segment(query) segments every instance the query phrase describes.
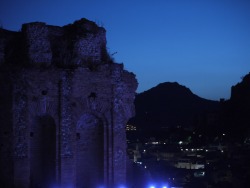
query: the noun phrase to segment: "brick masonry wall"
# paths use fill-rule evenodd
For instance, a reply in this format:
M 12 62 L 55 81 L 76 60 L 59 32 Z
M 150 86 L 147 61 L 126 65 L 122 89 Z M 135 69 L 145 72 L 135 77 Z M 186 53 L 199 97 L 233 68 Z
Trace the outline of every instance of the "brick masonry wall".
M 49 32 L 48 28 L 45 23 L 37 22 L 38 23 L 27 24 L 23 25 L 22 31 L 26 34 L 26 39 L 28 51 L 28 56 L 31 63 L 38 64 L 50 65 L 52 60 L 52 54 L 51 47 L 49 39 Z
M 56 185 L 64 187 L 69 186 L 76 187 L 83 186 L 92 187 L 100 184 L 115 187 L 126 183 L 126 141 L 125 126 L 127 121 L 134 113 L 133 102 L 137 85 L 134 75 L 124 70 L 122 65 L 105 61 L 102 56 L 106 49 L 105 30 L 84 19 L 71 25 L 63 27 L 48 26 L 43 23 L 26 24 L 23 30 L 26 34 L 28 47 L 27 51 L 30 61 L 29 66 L 23 67 L 13 65 L 0 73 L 0 85 L 1 89 L 0 100 L 7 100 L 6 105 L 0 107 L 1 111 L 8 110 L 5 114 L 12 113 L 6 117 L 1 114 L 0 121 L 3 125 L 0 132 L 1 137 L 0 142 L 5 145 L 1 149 L 5 154 L 1 156 L 1 166 L 6 162 L 13 167 L 8 173 L 10 179 L 2 178 L 0 183 L 14 181 L 15 185 L 27 187 L 31 185 L 36 186 L 41 182 L 46 182 L 42 186 Z M 67 53 L 76 57 L 70 60 L 66 67 L 55 64 L 55 58 L 58 63 L 62 57 L 59 52 L 55 53 L 54 48 L 61 43 L 54 44 L 55 40 L 61 38 L 65 46 L 61 49 L 66 49 L 71 46 Z M 7 129 L 10 130 L 8 140 L 4 136 Z M 69 44 L 68 39 L 77 39 L 73 43 Z M 10 85 L 6 85 L 7 80 L 11 80 Z M 51 140 L 51 145 L 46 139 Z M 36 161 L 44 161 L 40 164 Z M 44 170 L 37 172 L 39 168 Z M 44 154 L 47 149 L 48 155 Z M 87 59 L 89 62 L 85 64 Z M 88 63 L 92 63 L 91 67 Z

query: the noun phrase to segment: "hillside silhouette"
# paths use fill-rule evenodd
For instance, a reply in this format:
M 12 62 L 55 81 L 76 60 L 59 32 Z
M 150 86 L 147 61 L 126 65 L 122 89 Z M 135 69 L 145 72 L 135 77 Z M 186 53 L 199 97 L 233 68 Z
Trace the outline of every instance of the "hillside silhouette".
M 177 127 L 187 128 L 187 129 L 196 127 L 202 122 L 205 117 L 218 111 L 219 107 L 219 102 L 210 100 L 204 99 L 192 93 L 190 89 L 175 82 L 166 82 L 158 85 L 142 93 L 138 94 L 135 99 L 136 116 L 131 119 L 129 123 L 136 125 L 139 130 L 156 130 Z
M 231 96 L 229 100 L 224 102 L 221 115 L 222 123 L 221 128 L 235 138 L 240 139 L 248 137 L 250 138 L 250 127 L 249 129 L 250 121 L 250 73 L 249 73 L 243 77 L 242 78 L 241 82 L 238 83 L 231 88 Z

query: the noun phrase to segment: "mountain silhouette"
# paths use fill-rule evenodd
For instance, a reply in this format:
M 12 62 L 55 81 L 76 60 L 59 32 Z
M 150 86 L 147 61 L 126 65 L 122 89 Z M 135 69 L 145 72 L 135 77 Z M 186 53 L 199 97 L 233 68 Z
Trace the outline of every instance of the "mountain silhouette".
M 223 122 L 222 127 L 226 132 L 230 133 L 231 136 L 236 138 L 239 139 L 247 137 L 250 137 L 250 126 L 249 128 L 250 122 L 250 73 L 249 73 L 243 77 L 242 80 L 231 88 L 231 98 L 227 101 L 224 102 L 222 106 L 222 118 Z
M 159 130 L 163 128 L 179 127 L 188 128 L 193 128 L 200 125 L 203 119 L 207 117 L 210 114 L 217 112 L 219 108 L 219 102 L 210 100 L 204 99 L 192 93 L 190 89 L 175 82 L 165 82 L 167 83 L 162 83 L 142 93 L 136 95 L 135 101 L 135 105 L 136 113 L 135 117 L 130 120 L 129 123 L 136 125 L 139 130 Z

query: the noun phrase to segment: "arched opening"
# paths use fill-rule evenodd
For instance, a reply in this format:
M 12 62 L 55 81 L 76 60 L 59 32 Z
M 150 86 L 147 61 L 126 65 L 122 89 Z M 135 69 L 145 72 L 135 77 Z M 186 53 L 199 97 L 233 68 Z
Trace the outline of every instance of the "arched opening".
M 31 127 L 30 138 L 30 162 L 31 160 L 30 177 L 31 187 L 44 188 L 50 188 L 55 184 L 56 180 L 56 126 L 54 120 L 51 116 L 47 115 L 39 116 L 35 118 L 33 126 Z
M 77 123 L 76 134 L 77 145 L 76 146 L 76 187 L 79 188 L 94 187 L 98 187 L 103 184 L 103 179 L 104 179 L 103 175 L 104 171 L 103 167 L 104 161 L 103 138 L 103 124 L 101 120 L 95 116 L 91 114 L 84 114 Z

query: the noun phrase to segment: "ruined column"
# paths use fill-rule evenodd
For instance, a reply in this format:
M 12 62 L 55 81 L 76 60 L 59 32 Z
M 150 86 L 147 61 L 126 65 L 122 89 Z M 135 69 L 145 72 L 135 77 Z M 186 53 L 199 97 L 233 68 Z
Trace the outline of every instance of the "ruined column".
M 62 78 L 61 83 L 59 87 L 60 87 L 60 112 L 61 112 L 60 117 L 60 125 L 61 123 L 60 130 L 60 154 L 61 162 L 60 166 L 61 172 L 61 186 L 64 187 L 75 187 L 75 159 L 73 151 L 73 144 L 72 139 L 74 139 L 74 134 L 73 127 L 75 126 L 72 122 L 72 111 L 71 107 L 70 100 L 72 89 L 72 74 L 70 71 L 66 71 L 62 73 Z
M 112 70 L 113 90 L 113 107 L 112 111 L 113 115 L 113 120 L 112 124 L 113 128 L 113 173 L 114 187 L 125 186 L 126 184 L 126 163 L 127 155 L 126 148 L 127 150 L 126 136 L 125 127 L 128 120 L 133 116 L 134 112 L 133 100 L 135 93 L 135 89 L 137 88 L 137 84 L 132 74 L 129 76 L 133 79 L 124 79 L 128 73 L 123 70 L 123 65 L 114 65 Z

